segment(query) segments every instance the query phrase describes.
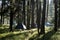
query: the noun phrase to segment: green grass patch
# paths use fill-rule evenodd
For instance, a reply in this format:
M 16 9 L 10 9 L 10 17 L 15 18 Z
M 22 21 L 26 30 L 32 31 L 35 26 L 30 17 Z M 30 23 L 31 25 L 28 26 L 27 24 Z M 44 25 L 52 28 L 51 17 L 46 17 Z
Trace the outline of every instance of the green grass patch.
M 38 34 L 37 29 L 32 30 L 34 29 L 29 30 L 19 31 L 9 32 L 9 29 L 8 28 L 4 28 L 5 27 L 9 27 L 7 26 L 3 26 L 3 28 L 1 28 L 0 29 L 0 40 L 60 40 L 60 30 L 56 32 L 53 30 L 52 29 L 54 28 L 50 27 L 52 28 L 48 27 L 45 27 L 45 32 L 47 33 L 39 35 Z
M 33 30 L 30 30 L 18 31 L 11 32 L 7 31 L 9 32 L 4 32 L 0 33 L 0 40 L 24 40 L 29 38 L 31 34 L 32 35 L 36 30 L 31 29 Z M 5 28 L 4 30 L 6 30 Z M 2 30 L 1 29 L 1 31 L 2 31 Z

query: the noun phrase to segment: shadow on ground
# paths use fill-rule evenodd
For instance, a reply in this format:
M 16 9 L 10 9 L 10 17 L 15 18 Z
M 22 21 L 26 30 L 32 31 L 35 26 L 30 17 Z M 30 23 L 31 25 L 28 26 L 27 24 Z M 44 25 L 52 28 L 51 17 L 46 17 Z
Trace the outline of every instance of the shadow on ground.
M 9 28 L 3 28 L 5 29 L 0 29 L 0 34 L 9 32 Z
M 38 36 L 35 36 L 34 38 L 34 36 L 29 39 L 30 40 L 51 40 L 51 37 L 56 33 L 53 29 L 52 31 L 50 31 L 42 36 L 43 37 L 39 37 L 42 35 Z
M 9 26 L 7 25 L 1 25 L 0 23 L 0 34 L 9 32 Z
M 28 36 L 28 32 L 26 32 L 22 33 L 14 34 L 12 33 L 4 37 L 0 38 L 0 40 L 23 40 Z

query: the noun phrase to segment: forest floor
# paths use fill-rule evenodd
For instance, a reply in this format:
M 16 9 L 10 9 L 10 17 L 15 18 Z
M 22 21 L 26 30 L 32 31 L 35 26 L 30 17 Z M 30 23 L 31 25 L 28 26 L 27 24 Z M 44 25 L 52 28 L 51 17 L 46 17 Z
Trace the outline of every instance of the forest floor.
M 19 31 L 9 32 L 9 30 L 7 26 L 5 25 L 1 27 L 0 28 L 0 40 L 60 40 L 60 29 L 56 32 L 55 33 L 52 29 L 51 31 L 52 28 L 48 27 L 44 27 L 46 28 L 45 31 L 47 33 L 39 35 L 38 34 L 36 27 L 35 29 L 20 31 L 19 29 Z
M 40 36 L 36 36 L 39 34 L 36 34 L 29 38 L 29 40 L 60 40 L 60 30 L 59 28 L 57 32 L 56 32 L 53 30 L 49 31 L 44 34 L 41 34 Z

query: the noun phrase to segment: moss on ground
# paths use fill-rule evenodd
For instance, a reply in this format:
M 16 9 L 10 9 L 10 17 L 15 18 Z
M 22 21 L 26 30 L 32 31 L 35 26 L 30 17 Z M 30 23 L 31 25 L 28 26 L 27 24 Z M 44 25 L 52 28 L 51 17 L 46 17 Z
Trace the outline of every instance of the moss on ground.
M 19 31 L 9 32 L 8 26 L 4 25 L 6 26 L 0 27 L 0 40 L 60 40 L 60 30 L 59 30 L 56 32 L 53 30 L 50 29 L 52 28 L 46 27 L 45 32 L 47 33 L 39 35 L 38 36 L 37 29 L 31 30 L 33 29 L 29 30 Z M 6 27 L 7 27 L 7 28 L 6 29 Z

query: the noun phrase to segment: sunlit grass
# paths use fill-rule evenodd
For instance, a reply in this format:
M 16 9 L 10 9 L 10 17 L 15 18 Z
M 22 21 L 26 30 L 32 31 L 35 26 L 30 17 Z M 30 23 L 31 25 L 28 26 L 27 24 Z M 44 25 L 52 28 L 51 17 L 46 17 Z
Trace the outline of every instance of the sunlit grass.
M 4 27 L 0 27 L 0 30 L 2 33 L 0 33 L 0 40 L 25 40 L 28 39 L 29 36 L 32 35 L 36 31 L 36 29 L 31 29 L 31 30 L 24 30 L 24 31 L 20 31 L 20 30 L 19 31 L 9 32 L 9 31 L 7 31 L 8 30 L 8 28 L 6 29 L 7 26 L 5 27 L 5 26 Z M 5 28 L 4 27 L 5 27 Z
M 19 34 L 21 32 L 17 31 L 19 32 L 12 32 L 4 33 L 0 34 L 0 38 L 4 37 L 8 35 L 15 34 Z
M 25 30 L 24 31 L 20 31 L 20 30 L 19 31 L 9 32 L 9 30 L 8 30 L 8 26 L 3 26 L 3 27 L 0 27 L 1 30 L 0 30 L 0 32 L 3 31 L 2 33 L 0 33 L 0 40 L 60 40 L 60 31 L 57 31 L 56 33 L 52 29 L 53 29 L 53 27 L 45 27 L 45 34 L 41 34 L 40 36 L 38 36 L 38 32 L 37 32 L 37 29 Z M 7 30 L 6 27 L 7 27 Z M 6 31 L 4 32 L 4 31 Z M 52 31 L 51 31 L 52 30 Z M 43 38 L 44 38 L 44 39 Z
M 30 38 L 29 40 L 60 40 L 60 30 L 56 32 L 54 30 L 50 30 L 54 28 L 46 28 L 45 31 L 46 33 L 39 36 L 36 36 L 39 34 L 35 34 L 31 37 Z

